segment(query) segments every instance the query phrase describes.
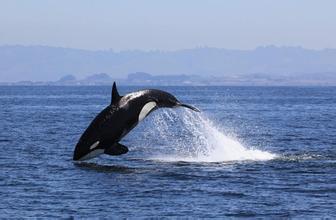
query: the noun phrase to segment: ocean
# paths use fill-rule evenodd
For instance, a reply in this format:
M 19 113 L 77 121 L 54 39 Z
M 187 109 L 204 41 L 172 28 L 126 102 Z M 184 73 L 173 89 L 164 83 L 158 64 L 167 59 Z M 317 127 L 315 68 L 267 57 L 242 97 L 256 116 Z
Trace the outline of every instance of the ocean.
M 73 149 L 79 138 L 94 117 L 110 103 L 111 86 L 0 86 L 0 218 L 18 217 L 51 218 L 146 218 L 150 217 L 229 218 L 241 217 L 258 218 L 336 218 L 336 87 L 155 87 L 173 93 L 179 100 L 200 108 L 201 114 L 187 109 L 160 109 L 153 112 L 120 142 L 129 147 L 130 151 L 121 157 L 104 155 L 85 162 L 72 162 Z M 119 86 L 121 95 L 143 88 Z

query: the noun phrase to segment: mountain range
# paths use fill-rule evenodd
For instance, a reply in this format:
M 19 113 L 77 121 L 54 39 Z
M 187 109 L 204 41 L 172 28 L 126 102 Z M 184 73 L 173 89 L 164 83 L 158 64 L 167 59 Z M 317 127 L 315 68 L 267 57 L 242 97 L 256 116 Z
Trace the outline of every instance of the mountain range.
M 150 73 L 150 80 L 165 82 L 165 80 L 171 81 L 171 77 L 184 78 L 185 83 L 190 79 L 202 82 L 212 82 L 217 83 L 221 80 L 247 81 L 251 80 L 261 82 L 265 81 L 292 82 L 298 81 L 321 84 L 327 83 L 336 84 L 336 49 L 311 50 L 298 47 L 277 47 L 273 46 L 259 47 L 253 50 L 233 50 L 213 48 L 200 48 L 171 51 L 126 51 L 116 52 L 112 50 L 97 51 L 41 46 L 0 46 L 0 82 L 35 81 L 58 81 L 61 77 L 70 75 L 76 79 L 84 79 L 88 82 L 98 80 L 93 77 L 99 73 L 104 73 L 112 78 L 132 82 L 132 73 L 136 73 L 138 78 L 140 73 Z M 98 77 L 103 82 L 107 81 Z

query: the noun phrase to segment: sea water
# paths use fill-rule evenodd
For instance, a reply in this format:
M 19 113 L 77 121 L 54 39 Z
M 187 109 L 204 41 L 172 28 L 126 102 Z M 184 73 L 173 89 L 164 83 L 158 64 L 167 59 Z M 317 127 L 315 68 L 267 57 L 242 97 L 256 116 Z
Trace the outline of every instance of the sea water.
M 110 101 L 110 86 L 84 86 L 64 87 L 44 86 L 28 87 L 2 86 L 0 93 L 0 218 L 18 217 L 65 218 L 177 217 L 204 218 L 246 217 L 255 218 L 336 218 L 336 87 L 155 87 L 173 93 L 178 99 L 201 109 L 201 114 L 185 109 L 161 109 L 154 111 L 120 142 L 131 150 L 125 155 L 115 157 L 104 155 L 86 162 L 74 163 L 72 159 L 73 150 L 79 138 L 91 121 Z M 123 94 L 137 90 L 143 87 L 120 87 L 119 92 Z

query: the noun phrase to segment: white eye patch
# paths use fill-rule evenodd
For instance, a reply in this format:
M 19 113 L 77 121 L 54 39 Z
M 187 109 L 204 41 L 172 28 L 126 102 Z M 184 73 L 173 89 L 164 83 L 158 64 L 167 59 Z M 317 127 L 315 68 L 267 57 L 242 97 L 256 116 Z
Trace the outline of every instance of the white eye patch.
M 101 142 L 98 141 L 96 142 L 90 146 L 90 150 L 94 149 L 97 145 L 98 147 L 98 144 Z

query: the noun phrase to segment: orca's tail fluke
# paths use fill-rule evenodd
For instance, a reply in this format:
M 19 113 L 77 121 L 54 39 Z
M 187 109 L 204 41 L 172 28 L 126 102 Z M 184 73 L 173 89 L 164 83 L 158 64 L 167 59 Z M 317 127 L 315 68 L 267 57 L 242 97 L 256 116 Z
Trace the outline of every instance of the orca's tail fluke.
M 188 108 L 194 111 L 199 112 L 201 111 L 197 108 L 193 106 L 181 103 L 180 105 L 179 103 L 179 106 Z

